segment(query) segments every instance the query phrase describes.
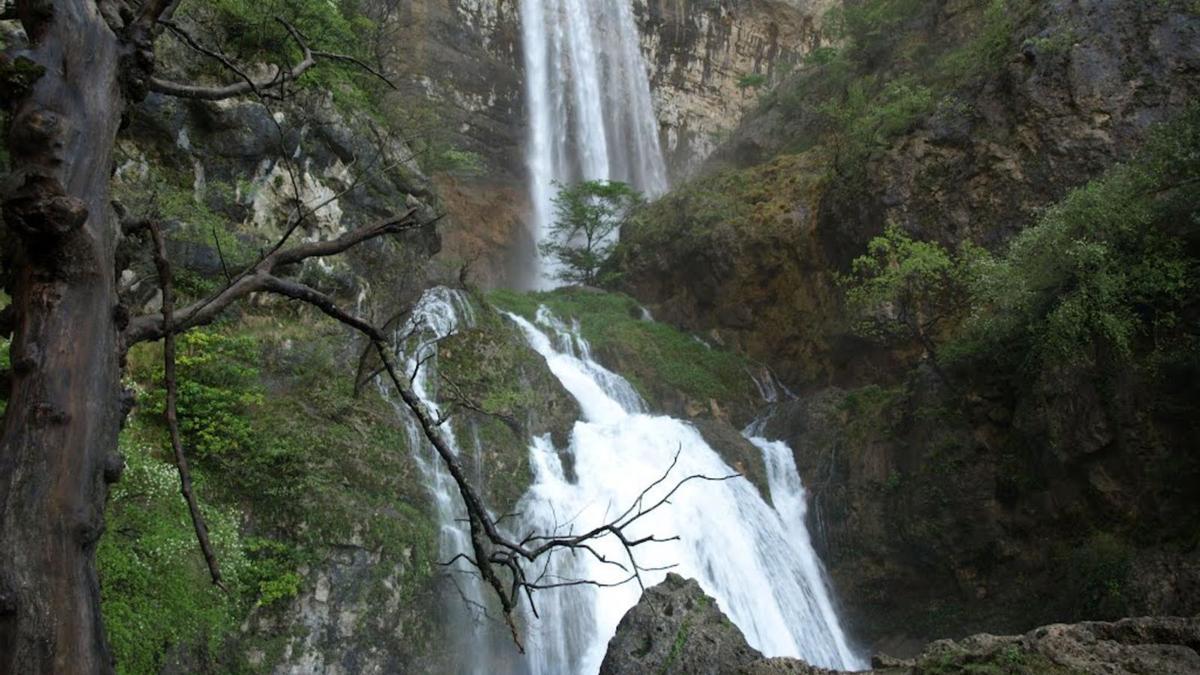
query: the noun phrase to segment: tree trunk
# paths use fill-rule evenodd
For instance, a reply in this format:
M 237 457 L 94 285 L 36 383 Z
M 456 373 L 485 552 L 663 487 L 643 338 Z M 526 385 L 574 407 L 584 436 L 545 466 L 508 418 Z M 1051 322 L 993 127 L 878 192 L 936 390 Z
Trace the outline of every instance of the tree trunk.
M 120 81 L 122 42 L 99 14 L 96 0 L 22 0 L 18 9 L 32 44 L 28 56 L 46 70 L 13 110 L 9 145 L 15 188 L 3 197 L 4 220 L 12 235 L 12 302 L 16 316 L 11 352 L 12 384 L 0 442 L 0 674 L 111 673 L 112 665 L 101 624 L 95 548 L 102 531 L 107 484 L 120 474 L 116 443 L 122 413 L 114 261 L 119 229 L 108 198 L 114 144 L 125 102 Z

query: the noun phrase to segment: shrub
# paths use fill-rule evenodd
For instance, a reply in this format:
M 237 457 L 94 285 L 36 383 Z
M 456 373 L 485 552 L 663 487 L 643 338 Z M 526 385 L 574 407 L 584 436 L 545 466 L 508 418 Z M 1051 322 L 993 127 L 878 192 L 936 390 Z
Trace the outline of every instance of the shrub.
M 1044 214 L 1040 220 L 1017 237 L 1003 255 L 983 261 L 974 280 L 973 301 L 977 309 L 969 321 L 967 339 L 990 345 L 990 350 L 1014 350 L 1024 356 L 1024 365 L 1034 367 L 1046 361 L 1094 362 L 1098 359 L 1128 361 L 1139 342 L 1147 342 L 1150 351 L 1173 347 L 1169 337 L 1183 327 L 1180 320 L 1200 281 L 1198 261 L 1186 242 L 1195 241 L 1200 223 L 1200 196 L 1194 186 L 1200 179 L 1200 106 L 1195 106 L 1178 121 L 1156 130 L 1136 161 L 1115 167 L 1100 178 L 1074 191 Z
M 187 451 L 202 459 L 249 450 L 256 446 L 248 411 L 263 400 L 263 393 L 258 381 L 259 371 L 255 364 L 260 356 L 258 346 L 253 338 L 242 335 L 230 335 L 208 327 L 178 336 L 177 344 L 178 414 L 182 441 Z M 143 398 L 143 413 L 160 420 L 165 404 L 161 348 L 148 350 L 134 361 L 134 376 L 157 384 Z M 148 357 L 153 359 L 149 364 L 144 361 Z
M 122 480 L 113 487 L 106 513 L 107 533 L 100 541 L 97 554 L 106 629 L 116 659 L 118 672 L 125 675 L 158 673 L 167 650 L 174 645 L 204 648 L 214 654 L 226 634 L 236 626 L 239 614 L 236 598 L 213 586 L 195 537 L 187 506 L 179 495 L 179 477 L 171 464 L 156 457 L 151 445 L 135 440 L 138 433 L 123 433 L 120 448 L 127 464 Z M 205 500 L 204 475 L 196 474 L 196 489 L 225 581 L 232 588 L 237 588 L 246 567 L 238 531 L 238 512 L 214 506 Z

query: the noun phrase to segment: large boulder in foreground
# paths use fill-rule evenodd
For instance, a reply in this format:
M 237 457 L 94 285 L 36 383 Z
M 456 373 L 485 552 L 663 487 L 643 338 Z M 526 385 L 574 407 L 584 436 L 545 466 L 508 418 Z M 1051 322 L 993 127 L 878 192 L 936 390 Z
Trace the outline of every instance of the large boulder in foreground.
M 671 672 L 713 675 L 735 672 L 741 667 L 762 658 L 759 652 L 748 645 L 741 632 L 717 606 L 716 601 L 704 593 L 696 581 L 670 573 L 662 583 L 646 590 L 638 604 L 627 612 L 620 623 L 600 669 L 600 675 L 636 675 Z
M 1200 616 L 1188 618 L 1166 617 L 1129 618 L 1114 622 L 1091 622 L 1047 625 L 1020 636 L 975 635 L 958 641 L 944 640 L 931 643 L 917 659 L 899 660 L 877 655 L 872 672 L 879 675 L 924 675 L 971 672 L 1007 675 L 1030 673 L 1085 675 L 1146 675 L 1154 673 L 1200 673 Z M 835 675 L 833 671 L 816 668 L 794 658 L 765 658 L 747 643 L 740 630 L 722 613 L 715 600 L 705 594 L 696 581 L 670 574 L 662 584 L 646 590 L 640 602 L 623 617 L 600 669 L 600 675 L 638 675 L 645 673 L 772 675 Z

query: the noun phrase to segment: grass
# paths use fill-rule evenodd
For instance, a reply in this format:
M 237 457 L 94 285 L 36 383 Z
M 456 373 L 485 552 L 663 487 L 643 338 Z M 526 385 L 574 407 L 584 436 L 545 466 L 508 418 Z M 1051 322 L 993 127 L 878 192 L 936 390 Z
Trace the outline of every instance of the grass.
M 640 304 L 624 294 L 574 288 L 566 288 L 547 293 L 520 293 L 509 291 L 494 291 L 487 298 L 498 307 L 532 320 L 539 306 L 544 305 L 562 320 L 578 320 L 581 332 L 596 354 L 626 377 L 648 402 L 659 407 L 672 391 L 681 393 L 692 401 L 703 403 L 714 400 L 723 405 L 754 399 L 757 395 L 748 371 L 748 362 L 741 356 L 731 351 L 707 346 L 691 336 L 663 323 L 643 320 Z

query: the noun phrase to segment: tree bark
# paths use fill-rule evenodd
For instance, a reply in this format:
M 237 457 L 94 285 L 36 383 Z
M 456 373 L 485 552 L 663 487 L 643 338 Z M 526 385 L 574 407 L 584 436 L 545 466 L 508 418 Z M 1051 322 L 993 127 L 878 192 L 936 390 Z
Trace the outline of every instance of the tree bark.
M 107 484 L 119 476 L 121 463 L 115 452 L 122 412 L 114 261 L 119 229 L 110 205 L 109 184 L 115 139 L 125 105 L 120 76 L 128 49 L 100 15 L 95 0 L 22 0 L 17 8 L 32 45 L 25 56 L 46 69 L 27 94 L 15 103 L 8 140 L 15 188 L 3 197 L 3 214 L 14 245 L 11 296 L 15 313 L 11 389 L 0 442 L 0 674 L 107 673 L 113 668 L 101 626 L 99 587 L 95 566 L 95 548 L 102 531 Z

